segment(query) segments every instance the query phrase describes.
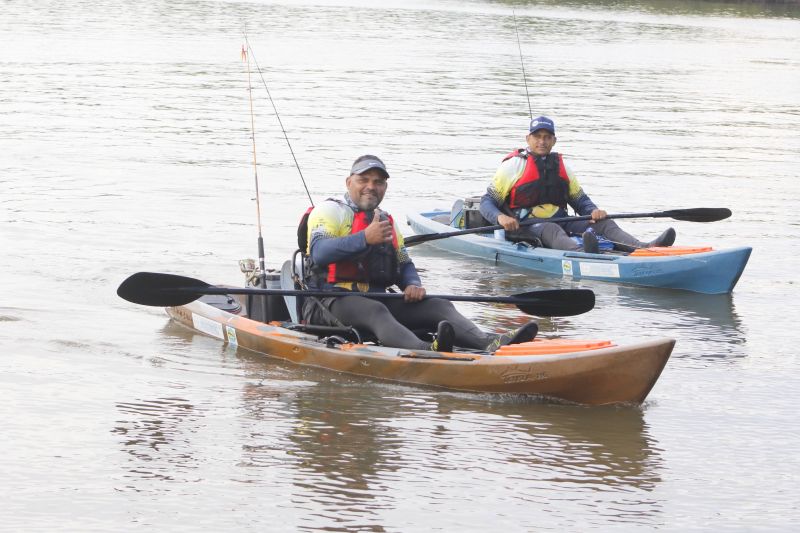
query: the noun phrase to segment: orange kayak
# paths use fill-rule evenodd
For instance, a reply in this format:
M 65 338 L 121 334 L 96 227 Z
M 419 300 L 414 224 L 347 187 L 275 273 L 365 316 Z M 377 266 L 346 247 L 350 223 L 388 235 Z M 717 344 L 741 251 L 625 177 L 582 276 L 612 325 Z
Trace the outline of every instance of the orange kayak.
M 324 337 L 291 329 L 290 323 L 278 322 L 265 323 L 248 318 L 246 300 L 231 296 L 223 299 L 228 305 L 220 305 L 212 298 L 205 297 L 185 305 L 167 308 L 167 313 L 176 321 L 193 329 L 244 349 L 303 365 L 388 381 L 460 391 L 480 393 L 526 395 L 590 405 L 623 404 L 639 404 L 643 402 L 659 377 L 673 349 L 675 341 L 666 337 L 622 346 L 611 341 L 541 340 L 503 347 L 496 353 L 412 351 L 363 343 L 349 343 L 338 337 Z

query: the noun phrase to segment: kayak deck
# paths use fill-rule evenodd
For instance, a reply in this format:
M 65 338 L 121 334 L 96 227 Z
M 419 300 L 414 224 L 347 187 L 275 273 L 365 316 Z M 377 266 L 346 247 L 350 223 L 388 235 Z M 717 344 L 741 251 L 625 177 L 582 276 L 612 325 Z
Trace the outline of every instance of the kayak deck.
M 752 248 L 744 247 L 722 250 L 711 250 L 701 247 L 679 247 L 646 249 L 633 254 L 614 252 L 598 254 L 536 247 L 526 243 L 516 243 L 496 238 L 491 233 L 462 235 L 430 241 L 432 245 L 444 250 L 559 276 L 577 279 L 587 279 L 644 286 L 686 290 L 709 294 L 720 294 L 732 292 L 748 261 Z M 408 215 L 406 220 L 416 234 L 447 233 L 457 229 L 435 220 L 449 218 L 449 211 L 433 211 Z
M 504 347 L 495 355 L 468 351 L 451 353 L 406 350 L 368 344 L 342 343 L 289 329 L 277 323 L 266 324 L 247 318 L 245 308 L 229 312 L 199 300 L 182 306 L 166 308 L 168 315 L 181 324 L 236 346 L 302 365 L 315 367 L 388 381 L 477 393 L 531 395 L 588 405 L 623 404 L 640 404 L 645 399 L 658 378 L 672 351 L 675 341 L 665 338 L 646 341 L 626 346 L 619 346 L 609 341 L 538 340 L 528 343 Z

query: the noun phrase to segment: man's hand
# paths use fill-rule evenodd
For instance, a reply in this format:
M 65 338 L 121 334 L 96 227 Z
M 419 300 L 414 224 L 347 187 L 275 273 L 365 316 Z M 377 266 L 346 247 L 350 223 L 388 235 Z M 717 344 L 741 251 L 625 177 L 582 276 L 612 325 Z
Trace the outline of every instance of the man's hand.
M 426 291 L 423 287 L 419 286 L 412 285 L 408 285 L 404 290 L 404 302 L 418 302 L 422 300 L 426 295 Z
M 497 220 L 498 224 L 502 225 L 506 231 L 513 231 L 518 230 L 520 226 L 518 221 L 515 217 L 507 216 L 509 215 L 500 214 Z
M 592 219 L 591 222 L 594 222 L 599 221 L 607 217 L 607 212 L 603 210 L 599 209 L 596 209 L 592 211 L 591 215 Z
M 372 221 L 364 231 L 367 244 L 370 245 L 375 245 L 383 243 L 392 243 L 392 223 L 388 220 L 380 221 L 380 210 L 376 208 L 374 211 L 374 215 Z

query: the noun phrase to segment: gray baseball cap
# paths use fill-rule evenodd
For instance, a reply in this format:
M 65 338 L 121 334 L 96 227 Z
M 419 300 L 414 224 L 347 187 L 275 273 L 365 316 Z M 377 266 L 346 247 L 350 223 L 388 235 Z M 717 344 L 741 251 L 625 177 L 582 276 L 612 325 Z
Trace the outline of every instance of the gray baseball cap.
M 376 156 L 372 155 L 362 155 L 355 160 L 351 169 L 351 175 L 356 174 L 361 174 L 371 169 L 378 169 L 384 174 L 387 179 L 389 178 L 389 174 L 382 160 Z

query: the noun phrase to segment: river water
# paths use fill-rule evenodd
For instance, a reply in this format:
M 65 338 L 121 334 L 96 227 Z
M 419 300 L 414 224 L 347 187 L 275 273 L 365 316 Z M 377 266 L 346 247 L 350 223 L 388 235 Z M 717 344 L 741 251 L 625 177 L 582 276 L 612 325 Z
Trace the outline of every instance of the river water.
M 790 530 L 798 528 L 798 300 L 800 116 L 800 10 L 685 2 L 530 3 L 505 1 L 366 2 L 82 1 L 0 1 L 0 273 L 0 420 L 0 531 L 288 531 L 469 531 Z M 515 10 L 533 111 L 556 118 L 559 151 L 566 154 L 590 196 L 609 212 L 643 212 L 684 207 L 730 207 L 734 217 L 711 225 L 672 221 L 680 243 L 755 247 L 750 263 L 732 295 L 711 296 L 564 280 L 446 255 L 427 244 L 411 251 L 430 292 L 508 294 L 540 287 L 589 287 L 597 291 L 597 310 L 577 317 L 541 320 L 542 335 L 626 340 L 651 336 L 676 337 L 676 351 L 642 408 L 588 408 L 446 392 L 382 383 L 297 367 L 233 348 L 170 323 L 161 309 L 137 307 L 115 297 L 116 285 L 136 270 L 172 272 L 220 283 L 242 284 L 236 261 L 256 254 L 257 228 L 245 67 L 239 58 L 244 25 L 314 200 L 340 193 L 352 159 L 363 153 L 380 154 L 393 174 L 384 207 L 400 219 L 417 209 L 448 208 L 454 199 L 481 193 L 503 155 L 522 143 L 529 116 L 511 10 Z M 309 202 L 258 75 L 253 88 L 264 238 L 271 267 L 279 265 L 293 250 L 295 224 Z M 502 330 L 527 320 L 514 309 L 467 303 L 458 307 L 489 329 Z M 667 226 L 663 218 L 625 221 L 630 232 L 650 239 Z

